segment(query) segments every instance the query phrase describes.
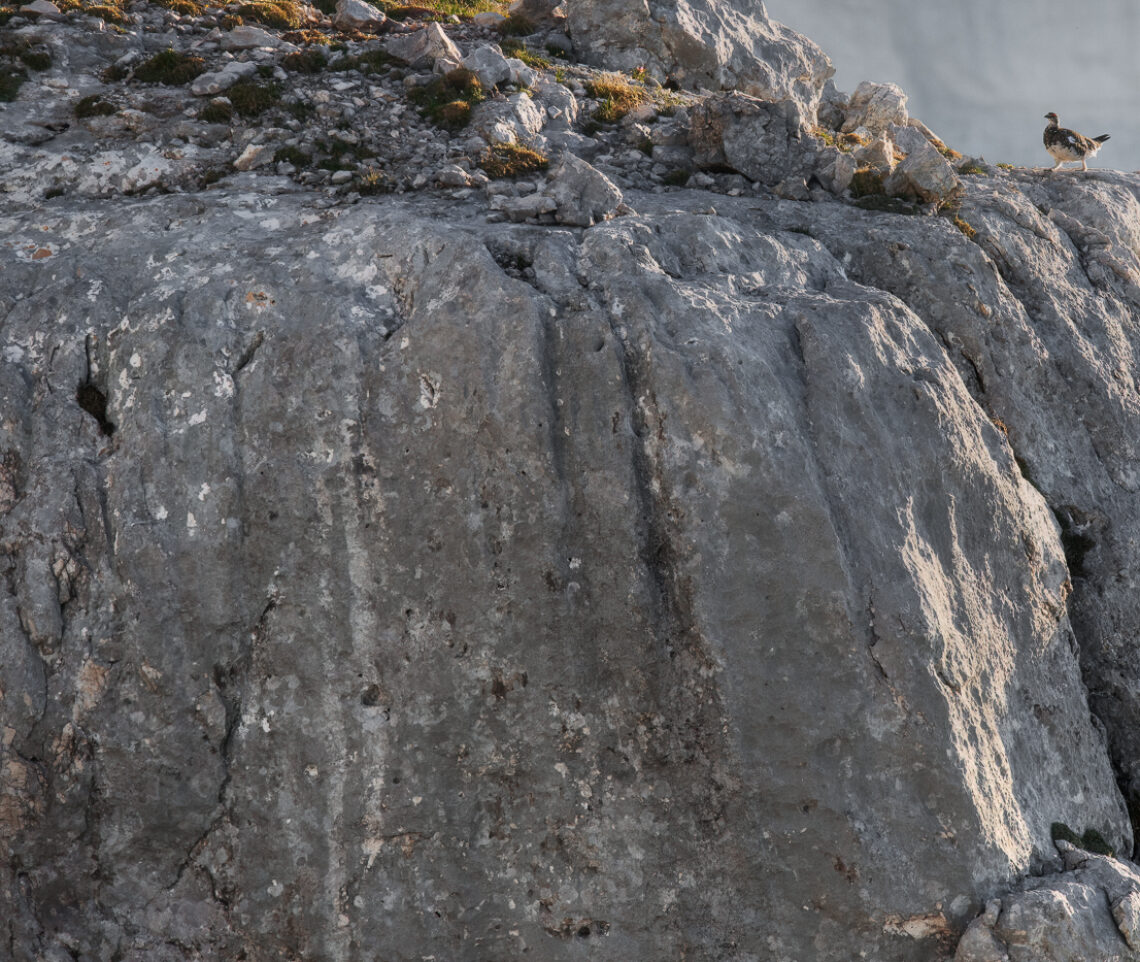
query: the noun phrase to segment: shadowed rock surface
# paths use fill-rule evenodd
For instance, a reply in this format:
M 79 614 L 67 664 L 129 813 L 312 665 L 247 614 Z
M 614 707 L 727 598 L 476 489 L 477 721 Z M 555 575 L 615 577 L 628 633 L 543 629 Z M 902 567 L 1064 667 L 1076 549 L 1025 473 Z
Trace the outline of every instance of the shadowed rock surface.
M 247 170 L 195 188 L 192 151 L 171 159 L 174 194 L 124 198 L 115 174 L 78 178 L 72 194 L 46 198 L 37 174 L 87 141 L 43 126 L 47 86 L 13 102 L 2 159 L 15 166 L 0 232 L 0 942 L 18 962 L 501 959 L 922 960 L 1099 960 L 1116 937 L 1121 958 L 1140 958 L 1140 901 L 1128 807 L 1140 797 L 1136 653 L 1137 412 L 1135 326 L 1140 273 L 1140 177 L 1113 173 L 1050 175 L 960 164 L 952 192 L 921 208 L 877 193 L 854 198 L 832 169 L 850 154 L 813 131 L 803 104 L 689 95 L 691 114 L 576 134 L 577 99 L 548 72 L 530 94 L 506 89 L 488 103 L 534 112 L 549 150 L 560 133 L 571 152 L 527 184 L 492 179 L 442 134 L 437 156 L 456 158 L 401 196 L 362 196 L 325 178 Z M 657 147 L 709 156 L 732 168 L 692 177 L 709 190 L 668 188 L 616 150 L 627 129 Z M 161 120 L 101 150 L 163 155 L 171 129 Z M 896 148 L 938 153 L 922 126 L 894 127 L 879 152 L 888 171 Z M 260 140 L 237 123 L 208 149 L 231 165 Z M 778 178 L 746 166 L 753 140 L 782 163 Z M 1119 858 L 1074 850 L 1057 827 L 1110 847 Z M 467 24 L 453 32 L 465 57 L 482 41 Z M 839 98 L 829 138 L 845 124 Z

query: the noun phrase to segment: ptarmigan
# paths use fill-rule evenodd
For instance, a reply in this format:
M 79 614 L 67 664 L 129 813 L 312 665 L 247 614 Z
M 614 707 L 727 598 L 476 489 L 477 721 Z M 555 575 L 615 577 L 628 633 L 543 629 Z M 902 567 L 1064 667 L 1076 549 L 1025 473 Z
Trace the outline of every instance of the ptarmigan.
M 1060 127 L 1056 113 L 1050 112 L 1044 116 L 1049 122 L 1044 132 L 1043 141 L 1048 152 L 1055 160 L 1053 171 L 1066 162 L 1081 162 L 1083 170 L 1087 170 L 1087 159 L 1095 155 L 1103 143 L 1109 139 L 1109 134 L 1103 134 L 1094 138 L 1089 138 L 1070 129 Z

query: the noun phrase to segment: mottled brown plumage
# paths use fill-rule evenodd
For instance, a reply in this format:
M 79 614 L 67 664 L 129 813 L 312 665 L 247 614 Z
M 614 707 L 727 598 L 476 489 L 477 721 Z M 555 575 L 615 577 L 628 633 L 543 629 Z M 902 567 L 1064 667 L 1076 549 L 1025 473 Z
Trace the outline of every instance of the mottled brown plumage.
M 1046 149 L 1055 160 L 1054 171 L 1066 162 L 1081 162 L 1083 170 L 1087 170 L 1087 159 L 1096 154 L 1103 142 L 1109 139 L 1109 134 L 1103 134 L 1091 139 L 1070 129 L 1060 127 L 1057 115 L 1051 112 L 1044 116 L 1049 122 L 1044 132 L 1043 141 Z

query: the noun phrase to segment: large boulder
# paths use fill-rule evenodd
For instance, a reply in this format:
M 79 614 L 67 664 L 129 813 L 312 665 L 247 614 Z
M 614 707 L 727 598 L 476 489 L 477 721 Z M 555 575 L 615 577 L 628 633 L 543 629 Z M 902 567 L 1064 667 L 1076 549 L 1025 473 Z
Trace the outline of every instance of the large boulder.
M 731 216 L 670 212 L 684 196 L 638 197 L 646 212 L 578 231 L 487 225 L 461 205 L 386 200 L 332 208 L 299 194 L 261 195 L 226 188 L 69 210 L 59 206 L 0 216 L 5 342 L 0 371 L 0 544 L 9 563 L 0 596 L 1 885 L 15 960 L 106 957 L 198 960 L 316 958 L 516 957 L 638 959 L 743 957 L 910 962 L 940 958 L 988 898 L 1049 856 L 1051 821 L 1095 826 L 1121 851 L 1132 839 L 1099 731 L 1090 722 L 1064 602 L 1071 585 L 1057 523 L 937 338 L 902 301 L 844 277 L 856 270 L 803 233 L 762 226 L 762 220 L 825 206 L 854 239 L 867 215 L 839 205 L 716 204 Z M 917 252 L 959 232 L 936 218 L 911 227 Z M 141 236 L 155 270 L 133 269 Z
M 1062 840 L 1057 841 L 1064 860 L 1060 871 L 1025 880 L 1016 890 L 988 904 L 985 911 L 970 925 L 957 947 L 953 962 L 1105 962 L 1140 962 L 1140 868 L 1130 861 L 1084 850 Z
M 769 101 L 738 93 L 705 97 L 690 110 L 690 130 L 689 145 L 693 148 L 695 161 L 699 167 L 730 167 L 761 183 L 773 185 L 791 175 L 809 173 L 815 162 L 815 141 L 809 136 L 807 120 L 799 104 L 791 100 Z
M 671 80 L 687 88 L 705 87 L 714 90 L 733 90 L 770 100 L 795 99 L 805 113 L 813 117 L 827 79 L 835 72 L 823 52 L 807 38 L 769 19 L 760 0 L 732 3 L 721 0 L 651 0 L 636 5 L 619 0 L 574 0 L 567 4 L 567 25 L 576 50 L 586 62 L 611 69 L 630 70 L 642 68 L 659 81 Z

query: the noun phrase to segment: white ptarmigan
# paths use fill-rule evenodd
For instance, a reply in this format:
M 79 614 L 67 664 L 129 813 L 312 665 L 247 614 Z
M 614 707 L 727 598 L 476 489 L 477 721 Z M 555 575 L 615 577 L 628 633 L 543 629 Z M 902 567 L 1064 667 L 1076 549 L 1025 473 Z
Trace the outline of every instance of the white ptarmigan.
M 1087 159 L 1095 155 L 1105 140 L 1111 139 L 1109 134 L 1103 134 L 1091 139 L 1070 129 L 1060 127 L 1057 113 L 1050 112 L 1044 116 L 1050 122 L 1045 129 L 1043 139 L 1046 150 L 1055 160 L 1053 170 L 1058 169 L 1065 162 L 1081 162 L 1083 170 L 1087 170 Z

